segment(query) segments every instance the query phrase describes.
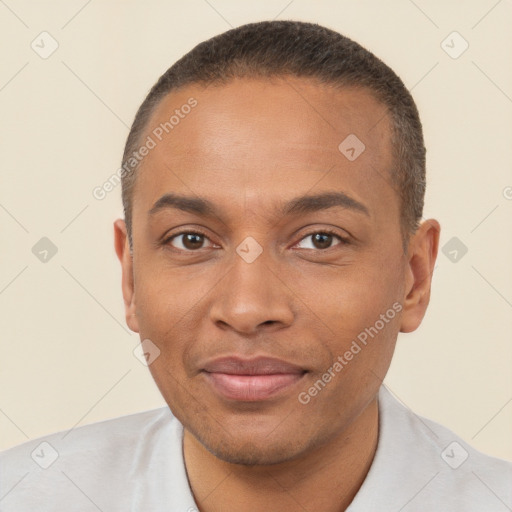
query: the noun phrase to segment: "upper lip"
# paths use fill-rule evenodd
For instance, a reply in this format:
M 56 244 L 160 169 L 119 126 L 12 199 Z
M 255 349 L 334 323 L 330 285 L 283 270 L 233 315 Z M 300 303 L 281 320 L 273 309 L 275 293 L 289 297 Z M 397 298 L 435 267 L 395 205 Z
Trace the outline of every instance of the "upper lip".
M 304 374 L 306 370 L 298 366 L 276 358 L 268 357 L 259 357 L 250 359 L 246 359 L 238 357 L 223 357 L 207 362 L 202 370 L 211 373 L 220 373 L 236 375 L 261 375 L 284 374 Z

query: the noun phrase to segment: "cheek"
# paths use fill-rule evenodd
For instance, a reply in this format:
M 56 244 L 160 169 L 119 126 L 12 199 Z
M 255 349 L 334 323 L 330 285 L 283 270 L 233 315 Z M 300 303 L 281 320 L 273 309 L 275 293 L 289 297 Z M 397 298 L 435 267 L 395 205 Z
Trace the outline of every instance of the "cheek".
M 193 417 L 202 417 L 208 405 L 202 396 L 201 389 L 197 387 L 197 383 L 188 379 L 184 373 L 183 364 L 175 364 L 180 361 L 180 358 L 175 356 L 169 357 L 169 352 L 160 354 L 162 355 L 150 365 L 149 369 L 156 384 L 161 394 L 172 411 L 174 416 L 183 424 L 187 425 L 189 423 L 188 418 Z
M 136 306 L 141 340 L 149 339 L 159 348 L 160 354 L 157 360 L 152 364 L 150 369 L 159 387 L 164 386 L 169 390 L 173 390 L 175 384 L 179 386 L 192 375 L 189 353 L 197 344 L 198 340 L 203 339 L 205 326 L 204 321 L 207 317 L 208 299 L 218 277 L 218 273 L 195 270 L 191 267 L 187 269 L 168 268 L 164 265 L 158 265 L 152 264 L 139 265 L 135 286 Z
M 143 331 L 150 330 L 160 333 L 174 328 L 179 329 L 181 321 L 186 321 L 196 306 L 200 306 L 201 300 L 207 292 L 208 286 L 205 276 L 196 276 L 190 271 L 169 268 L 157 261 L 147 260 L 147 262 L 141 263 L 135 267 L 135 295 L 137 314 Z
M 187 312 L 191 309 L 185 293 L 177 291 L 174 287 L 169 286 L 166 280 L 152 275 L 140 276 L 135 288 L 137 316 L 141 340 L 149 340 L 157 347 L 158 357 L 150 366 L 150 370 L 160 388 L 160 380 L 167 382 L 181 372 L 183 353 L 186 341 L 180 333 L 183 332 L 183 326 L 187 317 Z
M 391 273 L 388 267 L 385 272 L 380 270 L 377 265 L 354 267 L 341 274 L 334 287 L 331 286 L 329 296 L 323 300 L 323 308 L 329 315 L 338 328 L 363 328 L 372 324 L 394 304 L 400 298 L 399 287 L 399 276 L 395 273 Z
M 375 368 L 376 373 L 385 373 L 385 368 L 391 358 L 399 329 L 402 306 L 400 292 L 400 275 L 396 260 L 382 263 L 376 259 L 370 264 L 352 268 L 342 272 L 329 288 L 330 292 L 322 302 L 316 304 L 315 309 L 328 326 L 331 334 L 328 345 L 333 359 L 346 354 L 345 360 L 349 360 L 350 372 L 367 372 L 369 368 Z

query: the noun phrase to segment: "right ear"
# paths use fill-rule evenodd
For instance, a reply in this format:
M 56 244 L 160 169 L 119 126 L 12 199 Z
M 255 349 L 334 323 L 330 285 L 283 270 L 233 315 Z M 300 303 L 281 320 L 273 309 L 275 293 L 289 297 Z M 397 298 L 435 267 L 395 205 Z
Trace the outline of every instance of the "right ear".
M 126 322 L 129 328 L 135 332 L 139 332 L 138 321 L 136 315 L 136 310 L 135 295 L 133 273 L 133 258 L 130 249 L 125 220 L 119 219 L 114 222 L 114 229 L 115 249 L 119 260 L 121 264 L 122 274 L 122 292 L 124 301 Z

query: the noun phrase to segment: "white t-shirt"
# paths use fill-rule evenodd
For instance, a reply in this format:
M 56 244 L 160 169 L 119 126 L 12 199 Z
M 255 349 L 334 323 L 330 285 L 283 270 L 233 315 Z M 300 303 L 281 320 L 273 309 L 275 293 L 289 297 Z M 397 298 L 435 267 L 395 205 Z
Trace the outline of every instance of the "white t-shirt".
M 0 453 L 0 511 L 5 512 L 87 512 L 91 511 L 114 512 L 193 512 L 197 510 L 187 479 L 182 450 L 183 427 L 166 407 L 93 424 L 31 441 Z M 379 395 L 379 439 L 376 454 L 366 479 L 347 511 L 352 512 L 463 512 L 505 512 L 512 509 L 512 463 L 487 456 L 475 450 L 447 429 L 429 420 L 419 417 L 403 406 L 382 386 Z

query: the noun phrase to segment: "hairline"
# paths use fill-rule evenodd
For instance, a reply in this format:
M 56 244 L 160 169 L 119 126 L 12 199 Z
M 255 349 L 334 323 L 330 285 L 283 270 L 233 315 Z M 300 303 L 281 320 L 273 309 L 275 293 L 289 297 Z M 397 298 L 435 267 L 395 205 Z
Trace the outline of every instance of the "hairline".
M 388 120 L 392 159 L 391 168 L 386 171 L 391 182 L 387 184 L 392 187 L 399 202 L 399 226 L 404 254 L 406 253 L 411 236 L 416 232 L 418 225 L 414 226 L 413 230 L 404 224 L 403 203 L 401 184 L 396 170 L 399 156 L 398 151 L 399 138 L 398 127 L 392 111 L 375 88 L 370 85 L 358 83 L 346 78 L 341 78 L 337 80 L 326 80 L 314 75 L 300 75 L 284 70 L 280 73 L 267 74 L 253 70 L 244 74 L 217 78 L 210 80 L 191 80 L 170 88 L 155 101 L 145 115 L 145 123 L 139 130 L 139 136 L 134 142 L 134 146 L 139 146 L 146 135 L 157 110 L 170 95 L 175 94 L 194 86 L 202 86 L 204 90 L 209 87 L 224 87 L 238 80 L 255 80 L 273 83 L 276 79 L 286 81 L 287 78 L 294 78 L 308 82 L 318 87 L 329 87 L 339 92 L 348 89 L 365 91 L 383 107 L 385 112 L 376 124 L 381 123 L 384 119 Z M 138 174 L 142 167 L 143 162 L 139 162 L 130 172 L 129 185 L 127 192 L 127 199 L 130 205 L 130 222 L 128 235 L 130 250 L 133 250 L 132 220 L 133 216 L 133 198 Z

